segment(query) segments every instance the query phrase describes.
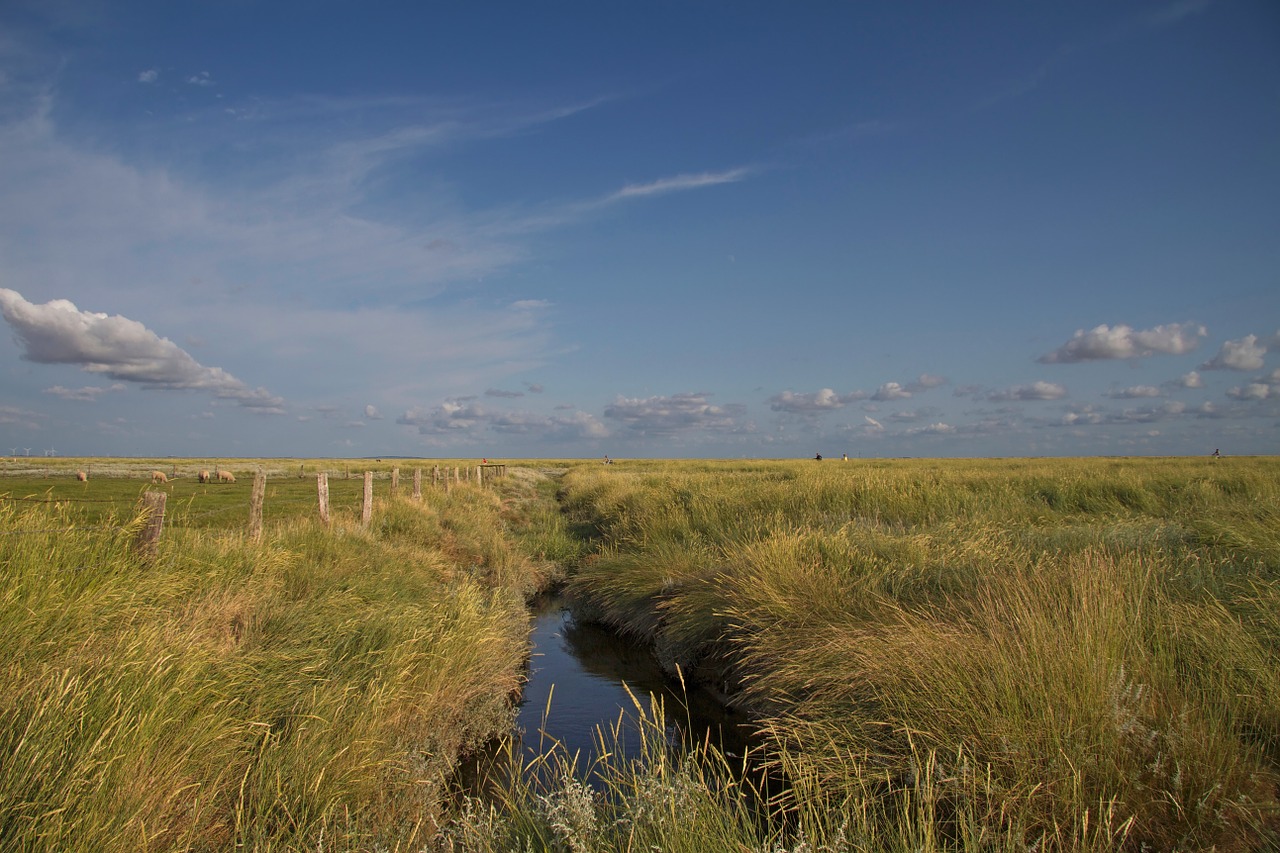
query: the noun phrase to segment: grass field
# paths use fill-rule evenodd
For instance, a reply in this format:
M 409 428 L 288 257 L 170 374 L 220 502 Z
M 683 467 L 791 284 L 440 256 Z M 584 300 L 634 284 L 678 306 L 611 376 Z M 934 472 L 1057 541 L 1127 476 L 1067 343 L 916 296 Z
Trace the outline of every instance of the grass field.
M 199 485 L 182 468 L 169 484 L 152 486 L 146 472 L 173 468 L 150 463 L 94 465 L 88 483 L 76 482 L 71 460 L 65 472 L 12 471 L 0 481 L 0 667 L 6 682 L 0 705 L 0 850 L 321 850 L 419 849 L 434 837 L 449 801 L 446 785 L 461 752 L 510 729 L 510 698 L 519 690 L 527 648 L 526 597 L 549 582 L 556 568 L 536 548 L 555 545 L 554 531 L 539 531 L 532 479 L 512 477 L 492 489 L 457 483 L 449 490 L 426 488 L 421 501 L 390 497 L 388 480 L 379 479 L 373 521 L 363 527 L 345 479 L 332 480 L 335 517 L 327 527 L 315 517 L 315 479 L 269 479 L 266 532 L 256 543 L 245 535 L 251 476 L 230 484 Z M 152 487 L 170 492 L 171 518 L 153 556 L 133 548 L 138 494 Z M 513 523 L 530 536 L 530 548 L 520 547 Z M 261 463 L 233 466 L 238 476 Z
M 0 698 L 0 849 L 507 850 L 959 851 L 1272 850 L 1280 844 L 1280 458 L 1018 460 L 509 462 L 511 476 L 492 487 L 425 488 L 422 501 L 406 499 L 418 461 L 231 460 L 237 484 L 195 484 L 203 460 L 94 460 L 87 484 L 73 479 L 83 460 L 0 463 L 0 630 L 8 689 Z M 734 758 L 709 747 L 672 751 L 664 718 L 680 714 L 636 699 L 644 736 L 640 755 L 623 755 L 603 731 L 605 795 L 591 791 L 568 756 L 548 752 L 490 800 L 450 805 L 445 782 L 460 752 L 504 728 L 525 652 L 526 597 L 564 571 L 580 612 L 651 646 L 673 676 L 704 681 L 758 714 L 765 770 L 786 783 L 766 809 Z M 138 495 L 154 487 L 169 491 L 170 521 L 154 558 L 132 552 Z M 249 484 L 259 465 L 269 474 L 262 541 L 246 538 Z M 335 517 L 329 528 L 315 520 L 315 471 L 328 470 Z M 376 472 L 373 523 L 358 523 L 363 470 Z M 400 467 L 400 496 L 390 496 L 391 468 Z M 177 477 L 152 487 L 151 470 Z
M 794 782 L 794 810 L 817 849 L 1045 849 L 1264 850 L 1279 844 L 1277 802 L 1280 767 L 1280 459 L 1208 459 L 644 463 L 574 468 L 562 483 L 566 512 L 601 543 L 569 581 L 582 610 L 651 645 L 669 668 L 709 681 L 763 715 L 776 763 Z

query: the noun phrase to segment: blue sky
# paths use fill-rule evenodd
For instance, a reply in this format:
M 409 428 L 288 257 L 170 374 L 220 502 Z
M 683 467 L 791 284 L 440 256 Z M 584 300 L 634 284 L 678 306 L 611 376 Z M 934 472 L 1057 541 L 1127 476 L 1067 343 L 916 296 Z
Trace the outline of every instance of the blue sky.
M 11 0 L 0 7 L 0 313 L 0 453 L 187 456 L 694 457 L 1116 455 L 1280 453 L 1280 7 L 1269 0 L 1042 3 L 592 3 L 100 2 Z

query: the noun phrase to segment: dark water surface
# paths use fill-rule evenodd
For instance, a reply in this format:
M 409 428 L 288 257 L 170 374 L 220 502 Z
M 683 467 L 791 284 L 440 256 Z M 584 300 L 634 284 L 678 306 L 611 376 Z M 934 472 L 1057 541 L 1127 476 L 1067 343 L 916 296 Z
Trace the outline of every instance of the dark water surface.
M 598 731 L 604 728 L 609 748 L 613 749 L 611 730 L 621 721 L 622 745 L 627 756 L 640 755 L 636 700 L 648 712 L 652 696 L 660 697 L 664 705 L 666 737 L 672 743 L 702 741 L 706 738 L 732 757 L 743 755 L 747 748 L 748 718 L 724 707 L 708 693 L 688 684 L 688 692 L 662 672 L 650 649 L 632 643 L 603 626 L 575 620 L 565 599 L 550 595 L 533 605 L 532 651 L 527 683 L 517 711 L 516 726 L 522 763 L 558 744 L 571 756 L 576 754 L 579 772 L 589 771 L 598 755 Z M 485 786 L 484 774 L 495 772 L 496 745 L 493 752 L 477 757 L 461 768 L 458 780 L 464 790 L 477 791 Z
M 669 737 L 705 739 L 709 730 L 712 743 L 737 756 L 746 748 L 747 718 L 733 712 L 696 686 L 689 684 L 687 694 L 679 682 L 664 675 L 650 649 L 636 645 L 603 626 L 576 621 L 564 600 L 551 596 L 535 606 L 529 679 L 520 705 L 517 726 L 524 734 L 525 746 L 536 748 L 539 740 L 554 739 L 581 756 L 579 766 L 588 766 L 596 753 L 595 733 L 598 726 L 609 727 L 623 715 L 627 736 L 624 741 L 629 756 L 637 753 L 638 743 L 634 722 L 637 711 L 635 699 L 648 711 L 651 695 L 662 698 Z

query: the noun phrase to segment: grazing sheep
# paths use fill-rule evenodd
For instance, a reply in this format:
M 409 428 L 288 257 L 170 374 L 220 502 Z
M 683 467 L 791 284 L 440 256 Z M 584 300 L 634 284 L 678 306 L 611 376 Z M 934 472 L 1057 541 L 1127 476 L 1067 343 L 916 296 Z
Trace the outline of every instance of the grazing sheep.
M 223 470 L 219 470 L 216 475 L 219 481 L 222 482 L 235 483 L 235 477 L 231 472 Z
M 88 476 L 86 472 L 82 470 L 78 470 L 76 474 L 77 481 L 83 482 L 87 482 Z
M 211 481 L 212 477 L 208 470 L 201 470 L 198 474 L 198 483 L 208 483 Z
M 168 482 L 168 477 L 163 471 L 153 471 L 151 476 L 153 484 L 162 484 Z

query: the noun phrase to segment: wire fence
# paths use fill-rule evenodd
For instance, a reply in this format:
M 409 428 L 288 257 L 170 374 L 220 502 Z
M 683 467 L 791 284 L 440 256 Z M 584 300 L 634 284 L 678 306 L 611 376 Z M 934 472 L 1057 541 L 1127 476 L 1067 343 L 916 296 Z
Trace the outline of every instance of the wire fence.
M 107 519 L 115 519 L 112 509 L 119 508 L 133 519 L 133 524 L 91 523 L 94 519 L 75 519 L 64 526 L 49 527 L 46 522 L 35 529 L 14 528 L 0 531 L 0 536 L 49 535 L 104 531 L 125 532 L 138 529 L 140 517 L 143 531 L 137 535 L 152 549 L 163 529 L 178 530 L 211 529 L 222 525 L 208 524 L 218 519 L 242 519 L 255 539 L 261 534 L 265 506 L 270 505 L 272 520 L 305 517 L 308 513 L 301 507 L 313 507 L 325 524 L 331 523 L 328 472 L 318 472 L 313 486 L 304 486 L 297 474 L 280 474 L 270 483 L 290 490 L 266 499 L 267 473 L 261 470 L 255 473 L 250 500 L 247 508 L 233 485 L 202 482 L 194 489 L 180 493 L 177 489 L 195 485 L 172 480 L 148 484 L 139 494 L 92 498 L 82 495 L 51 495 L 52 487 L 43 495 L 0 494 L 0 504 L 69 507 L 92 504 L 95 509 L 108 509 Z M 341 477 L 334 484 L 341 493 L 333 503 L 342 511 L 358 510 L 363 526 L 370 524 L 375 473 L 367 470 L 361 478 Z M 448 493 L 452 484 L 472 481 L 482 486 L 488 481 L 506 476 L 505 465 L 488 464 L 465 469 L 460 466 L 432 469 L 429 484 Z M 412 497 L 421 499 L 424 480 L 421 468 L 412 474 Z M 390 472 L 392 496 L 407 493 L 399 481 L 399 468 Z M 122 488 L 137 478 L 100 478 Z M 196 509 L 197 502 L 218 501 L 220 505 Z M 88 489 L 89 481 L 75 481 L 70 488 Z M 309 496 L 300 493 L 303 488 L 314 489 Z M 362 494 L 353 488 L 363 484 Z M 168 506 L 170 497 L 177 506 Z

